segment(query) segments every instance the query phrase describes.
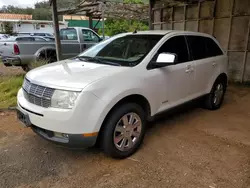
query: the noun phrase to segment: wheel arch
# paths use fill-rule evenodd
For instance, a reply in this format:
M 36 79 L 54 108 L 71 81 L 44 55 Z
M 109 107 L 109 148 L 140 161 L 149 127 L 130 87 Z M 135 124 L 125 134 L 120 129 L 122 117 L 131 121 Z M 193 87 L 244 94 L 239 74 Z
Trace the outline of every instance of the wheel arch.
M 104 128 L 104 124 L 105 124 L 112 113 L 115 110 L 120 106 L 123 104 L 128 103 L 134 103 L 139 105 L 145 110 L 146 116 L 147 119 L 151 117 L 151 107 L 149 101 L 143 95 L 139 94 L 132 94 L 125 97 L 124 97 L 116 102 L 107 113 L 104 119 L 101 124 L 101 126 L 99 132 L 100 133 L 101 133 L 103 128 Z M 98 134 L 98 141 L 99 139 L 99 138 L 101 134 Z
M 37 51 L 34 56 L 35 56 L 35 58 L 36 60 L 39 56 L 41 52 L 45 50 L 46 51 L 54 51 L 56 54 L 56 48 L 54 47 L 48 46 L 44 46 L 46 47 L 43 47 L 38 50 Z
M 212 81 L 210 84 L 210 88 L 209 86 L 207 93 L 210 93 L 212 89 L 215 82 L 220 79 L 223 79 L 225 82 L 226 88 L 228 84 L 228 75 L 225 73 L 223 72 L 221 73 L 213 80 Z

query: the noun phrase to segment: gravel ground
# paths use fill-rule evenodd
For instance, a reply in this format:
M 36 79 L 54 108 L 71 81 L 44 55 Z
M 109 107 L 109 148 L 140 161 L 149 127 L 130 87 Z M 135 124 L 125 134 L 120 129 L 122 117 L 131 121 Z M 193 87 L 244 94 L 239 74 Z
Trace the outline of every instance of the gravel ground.
M 172 115 L 166 115 L 160 119 L 150 124 L 150 127 L 147 132 L 144 143 L 139 151 L 130 158 L 122 160 L 116 160 L 106 157 L 98 148 L 94 148 L 82 151 L 64 149 L 54 145 L 42 139 L 36 135 L 28 128 L 22 128 L 20 124 L 16 119 L 14 113 L 0 113 L 0 188 L 11 187 L 38 187 L 42 188 L 51 187 L 67 188 L 80 187 L 102 188 L 123 187 L 131 188 L 132 187 L 154 187 L 175 188 L 179 187 L 198 188 L 245 188 L 250 187 L 250 125 L 249 127 L 250 113 L 249 109 L 250 103 L 250 88 L 230 87 L 226 97 L 225 102 L 221 109 L 217 111 L 209 111 L 198 108 L 189 108 L 184 112 L 179 112 Z

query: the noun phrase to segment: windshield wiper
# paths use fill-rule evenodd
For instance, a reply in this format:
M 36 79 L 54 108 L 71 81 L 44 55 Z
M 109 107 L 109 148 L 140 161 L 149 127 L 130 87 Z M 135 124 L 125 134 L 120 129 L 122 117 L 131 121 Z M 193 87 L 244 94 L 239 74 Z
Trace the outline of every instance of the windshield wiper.
M 76 58 L 82 61 L 86 61 L 102 64 L 104 64 L 116 66 L 122 66 L 118 63 L 116 63 L 104 60 L 101 59 L 96 57 L 82 56 L 77 56 Z

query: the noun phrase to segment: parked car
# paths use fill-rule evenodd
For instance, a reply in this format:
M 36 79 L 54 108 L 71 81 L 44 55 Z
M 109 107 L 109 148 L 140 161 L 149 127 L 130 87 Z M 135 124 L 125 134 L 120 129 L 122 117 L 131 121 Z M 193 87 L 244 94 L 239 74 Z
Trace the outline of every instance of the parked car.
M 17 112 L 19 120 L 27 127 L 31 127 L 33 131 L 45 139 L 65 146 L 79 148 L 92 147 L 98 140 L 106 154 L 115 158 L 125 158 L 134 153 L 140 146 L 144 138 L 147 120 L 151 120 L 154 116 L 167 110 L 197 98 L 202 98 L 207 109 L 214 110 L 219 109 L 222 103 L 227 86 L 227 56 L 223 51 L 216 39 L 209 35 L 195 32 L 177 31 L 146 31 L 142 32 L 119 34 L 92 47 L 74 58 L 43 66 L 33 70 L 27 73 L 22 87 L 17 94 L 18 105 Z
M 20 41 L 5 41 L 4 44 L 7 44 L 2 46 L 3 42 L 1 40 L 0 45 L 0 51 L 2 51 L 2 61 L 7 65 L 17 66 L 21 66 L 25 71 L 30 71 L 30 62 L 39 61 L 40 59 L 45 60 L 49 63 L 56 62 L 56 54 L 55 43 L 53 38 L 51 42 L 47 42 L 25 41 L 26 42 Z M 65 59 L 70 58 L 76 56 L 91 46 L 103 40 L 92 30 L 88 28 L 80 27 L 76 27 L 74 28 L 66 28 L 60 30 L 60 34 L 62 46 L 62 58 Z M 49 38 L 45 36 L 44 38 Z
M 13 47 L 12 43 L 16 42 L 14 41 L 21 42 L 42 42 L 55 41 L 49 37 L 31 36 L 27 36 L 23 35 L 25 36 L 10 36 L 9 38 L 0 41 L 0 56 L 2 57 L 1 59 L 4 65 L 7 66 L 11 66 L 13 65 L 9 62 L 8 55 L 7 57 L 4 55 L 2 54 L 11 54 L 13 50 L 19 50 L 17 49 L 13 49 L 16 48 L 15 46 Z M 16 59 L 12 59 L 13 62 Z
M 38 36 L 49 37 L 53 37 L 53 34 L 49 33 L 32 33 L 29 35 L 34 36 Z

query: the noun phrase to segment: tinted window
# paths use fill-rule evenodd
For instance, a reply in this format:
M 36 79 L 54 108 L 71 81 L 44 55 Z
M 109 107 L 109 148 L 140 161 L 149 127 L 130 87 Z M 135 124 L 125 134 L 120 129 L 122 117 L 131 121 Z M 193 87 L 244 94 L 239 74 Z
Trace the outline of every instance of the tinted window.
M 223 55 L 223 53 L 219 47 L 214 41 L 213 39 L 207 37 L 197 36 L 187 36 L 188 44 L 189 42 L 190 51 L 192 55 L 194 60 L 197 60 L 212 57 L 220 55 Z
M 189 60 L 189 56 L 186 41 L 184 36 L 177 36 L 172 38 L 171 38 L 164 43 L 158 51 L 158 55 L 160 53 L 173 53 L 177 55 L 177 63 L 181 63 L 190 61 Z
M 198 60 L 200 59 L 207 58 L 207 55 L 206 50 L 207 50 L 205 38 L 200 36 L 187 36 L 188 44 L 189 42 L 190 51 L 194 60 Z
M 16 38 L 16 41 L 34 41 L 34 38 L 32 37 L 20 37 Z
M 96 34 L 89 30 L 82 30 L 82 34 L 83 34 L 84 41 L 99 42 L 99 38 Z
M 34 37 L 35 41 L 39 41 L 42 42 L 47 41 L 45 39 L 36 37 L 35 38 Z
M 213 39 L 209 38 L 205 38 L 206 42 L 207 52 L 207 56 L 210 57 L 216 56 L 223 55 L 223 53 L 219 46 L 215 43 Z

